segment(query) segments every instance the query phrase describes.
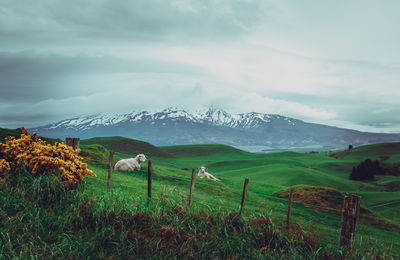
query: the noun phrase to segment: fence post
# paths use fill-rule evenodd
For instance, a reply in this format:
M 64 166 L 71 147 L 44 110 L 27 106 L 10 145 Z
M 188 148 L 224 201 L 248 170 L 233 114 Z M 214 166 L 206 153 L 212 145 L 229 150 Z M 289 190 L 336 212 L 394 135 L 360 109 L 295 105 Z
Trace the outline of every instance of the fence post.
M 108 192 L 112 192 L 112 178 L 113 162 L 113 156 L 114 152 L 112 151 L 110 151 L 109 158 L 109 163 L 108 180 L 107 184 L 108 188 Z
M 290 231 L 291 219 L 292 204 L 293 200 L 293 188 L 290 188 L 289 192 L 288 201 L 287 219 L 286 227 L 288 231 Z
M 189 202 L 189 206 L 193 205 L 192 204 L 193 194 L 195 182 L 195 169 L 192 169 L 191 183 L 190 187 Z
M 152 164 L 151 160 L 148 160 L 148 198 L 151 198 L 151 194 L 152 190 L 151 192 L 152 186 Z
M 242 198 L 240 212 L 239 214 L 243 214 L 241 213 L 243 212 L 246 198 L 247 191 L 247 187 L 249 180 L 247 177 L 244 182 L 243 192 L 242 194 Z
M 73 147 L 75 151 L 78 148 L 79 144 L 80 138 L 73 138 L 67 137 L 65 140 L 66 145 Z
M 353 250 L 353 246 L 355 235 L 356 225 L 359 215 L 361 196 L 356 195 L 352 194 L 346 194 L 342 211 L 342 216 L 340 236 L 339 245 L 341 247 L 347 247 L 351 251 Z

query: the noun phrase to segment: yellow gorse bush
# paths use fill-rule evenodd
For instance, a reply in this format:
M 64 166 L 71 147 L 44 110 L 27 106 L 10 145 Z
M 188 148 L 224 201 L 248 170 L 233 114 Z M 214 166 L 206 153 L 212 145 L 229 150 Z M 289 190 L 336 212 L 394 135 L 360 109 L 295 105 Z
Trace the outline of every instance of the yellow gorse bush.
M 44 141 L 37 137 L 36 133 L 30 135 L 25 128 L 21 127 L 22 133 L 20 138 L 11 137 L 7 137 L 4 144 L 0 142 L 0 178 L 7 178 L 9 172 L 18 169 L 21 165 L 23 163 L 31 174 L 36 175 L 46 172 L 54 173 L 59 172 L 61 176 L 62 180 L 66 181 L 70 184 L 75 185 L 84 181 L 85 174 L 96 177 L 95 173 L 87 168 L 87 164 L 82 162 L 83 158 L 78 155 L 80 151 L 79 149 L 75 150 L 64 143 L 56 143 L 53 145 L 48 144 Z

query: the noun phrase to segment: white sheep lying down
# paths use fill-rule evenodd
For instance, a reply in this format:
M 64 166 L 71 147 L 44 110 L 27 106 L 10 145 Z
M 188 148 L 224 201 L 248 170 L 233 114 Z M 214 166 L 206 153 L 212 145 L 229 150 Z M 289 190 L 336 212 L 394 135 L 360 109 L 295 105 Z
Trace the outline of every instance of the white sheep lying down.
M 220 180 L 216 178 L 211 174 L 205 171 L 209 168 L 207 168 L 203 166 L 202 165 L 199 169 L 198 176 L 201 178 L 207 178 L 215 181 L 219 181 Z
M 114 169 L 117 171 L 128 171 L 126 172 L 133 171 L 138 171 L 141 169 L 140 164 L 141 162 L 145 162 L 147 158 L 146 157 L 144 154 L 139 154 L 134 158 L 122 159 L 115 164 Z

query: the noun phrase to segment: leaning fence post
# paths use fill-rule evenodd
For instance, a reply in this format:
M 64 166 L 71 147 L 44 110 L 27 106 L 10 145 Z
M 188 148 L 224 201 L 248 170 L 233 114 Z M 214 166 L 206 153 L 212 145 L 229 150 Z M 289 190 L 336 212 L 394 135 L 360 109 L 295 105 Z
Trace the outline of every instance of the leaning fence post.
M 247 191 L 247 187 L 249 180 L 247 177 L 244 182 L 243 192 L 242 194 L 242 198 L 240 212 L 239 214 L 243 214 L 241 213 L 243 212 L 246 198 Z
M 289 192 L 288 201 L 287 219 L 286 227 L 290 232 L 291 218 L 292 205 L 293 199 L 293 188 L 290 188 Z
M 152 190 L 151 192 L 152 186 L 152 164 L 151 160 L 148 160 L 148 175 L 147 173 L 148 179 L 148 198 L 151 198 L 151 194 Z
M 193 205 L 192 204 L 193 194 L 195 182 L 195 169 L 192 169 L 191 183 L 190 187 L 189 202 L 189 206 Z
M 75 151 L 78 148 L 79 144 L 80 138 L 73 138 L 67 137 L 65 140 L 65 144 L 74 148 Z
M 352 194 L 346 194 L 343 207 L 342 214 L 341 229 L 340 234 L 339 247 L 347 247 L 351 251 L 353 250 L 353 246 L 355 235 L 356 225 L 359 215 L 361 196 L 356 195 Z
M 108 192 L 112 192 L 112 178 L 113 162 L 113 156 L 114 152 L 112 151 L 110 151 L 109 158 L 109 163 L 108 180 L 107 184 L 108 188 Z

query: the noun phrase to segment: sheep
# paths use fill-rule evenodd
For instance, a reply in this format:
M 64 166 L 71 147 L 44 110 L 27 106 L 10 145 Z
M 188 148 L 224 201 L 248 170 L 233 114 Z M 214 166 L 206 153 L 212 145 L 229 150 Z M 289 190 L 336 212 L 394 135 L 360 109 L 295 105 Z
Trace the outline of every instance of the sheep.
M 205 170 L 209 169 L 203 166 L 202 165 L 199 169 L 198 176 L 201 178 L 207 178 L 215 181 L 219 181 L 220 180 L 214 177 L 214 176 L 207 172 Z
M 122 159 L 115 164 L 114 169 L 117 171 L 138 171 L 141 169 L 140 164 L 141 162 L 145 162 L 147 158 L 146 157 L 144 154 L 139 154 L 134 158 Z

